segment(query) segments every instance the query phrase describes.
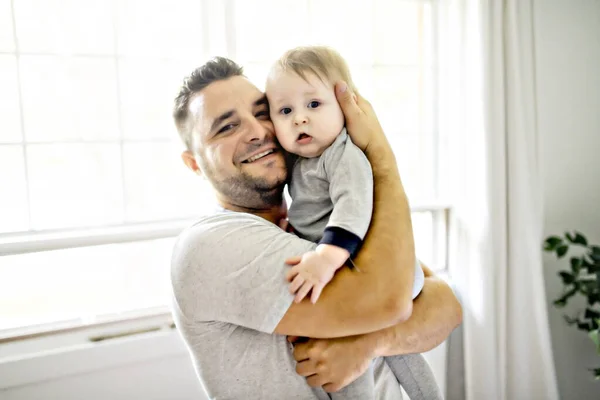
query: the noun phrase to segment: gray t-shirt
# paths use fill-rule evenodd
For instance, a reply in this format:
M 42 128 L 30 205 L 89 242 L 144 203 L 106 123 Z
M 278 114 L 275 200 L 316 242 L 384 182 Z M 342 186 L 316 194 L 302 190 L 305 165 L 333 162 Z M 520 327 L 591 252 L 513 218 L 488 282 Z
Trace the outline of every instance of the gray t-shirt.
M 191 354 L 195 369 L 210 399 L 278 400 L 283 399 L 321 400 L 330 398 L 323 390 L 310 388 L 303 377 L 296 374 L 292 348 L 284 336 L 272 333 L 292 303 L 294 296 L 289 293 L 289 286 L 284 277 L 288 268 L 284 262 L 286 258 L 313 250 L 317 245 L 285 232 L 275 225 L 259 217 L 247 213 L 222 212 L 202 219 L 179 236 L 173 251 L 171 274 L 173 297 L 172 309 L 177 326 Z M 386 363 L 377 358 L 375 365 L 376 400 L 401 399 L 400 387 Z

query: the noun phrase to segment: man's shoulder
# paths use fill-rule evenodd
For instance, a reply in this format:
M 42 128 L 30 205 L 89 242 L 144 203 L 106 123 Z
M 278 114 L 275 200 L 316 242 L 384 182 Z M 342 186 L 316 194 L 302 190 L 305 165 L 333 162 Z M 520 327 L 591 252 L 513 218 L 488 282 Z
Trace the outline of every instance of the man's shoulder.
M 207 215 L 201 217 L 179 235 L 178 241 L 183 241 L 192 239 L 197 240 L 201 239 L 210 241 L 213 237 L 218 238 L 223 235 L 227 235 L 231 230 L 238 230 L 255 226 L 268 226 L 270 223 L 264 219 L 248 213 L 222 211 L 224 212 L 217 212 Z

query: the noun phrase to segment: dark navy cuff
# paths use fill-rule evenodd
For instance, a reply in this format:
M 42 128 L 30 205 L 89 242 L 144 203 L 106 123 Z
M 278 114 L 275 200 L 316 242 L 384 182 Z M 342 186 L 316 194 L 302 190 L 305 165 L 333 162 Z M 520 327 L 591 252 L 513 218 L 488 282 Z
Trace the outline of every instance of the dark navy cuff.
M 320 240 L 319 244 L 328 244 L 337 246 L 346 249 L 350 254 L 350 258 L 354 258 L 360 247 L 362 243 L 362 239 L 353 233 L 339 227 L 327 227 L 324 232 L 322 239 Z

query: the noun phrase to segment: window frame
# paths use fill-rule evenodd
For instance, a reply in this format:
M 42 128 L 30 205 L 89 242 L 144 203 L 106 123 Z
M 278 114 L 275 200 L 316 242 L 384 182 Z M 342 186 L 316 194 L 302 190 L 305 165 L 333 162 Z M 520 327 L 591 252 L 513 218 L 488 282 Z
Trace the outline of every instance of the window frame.
M 91 246 L 124 243 L 175 237 L 186 227 L 191 225 L 195 220 L 187 218 L 158 221 L 125 223 L 115 225 L 84 228 L 12 232 L 0 234 L 0 257 L 4 256 Z M 173 324 L 168 306 L 143 309 L 138 309 L 116 314 L 97 315 L 91 320 L 78 319 L 0 330 L 0 343 L 19 341 L 72 332 L 80 332 L 88 329 L 119 326 L 136 322 L 145 325 L 158 319 L 170 326 Z M 425 213 L 430 212 L 432 216 L 433 250 L 433 259 L 431 267 L 436 273 L 443 274 L 447 272 L 448 260 L 450 205 L 442 202 L 426 203 L 411 206 L 411 212 Z M 432 136 L 433 146 L 434 198 L 439 198 L 439 167 L 438 163 L 441 145 L 438 133 L 437 103 L 439 82 L 439 76 L 437 66 L 437 8 L 433 0 L 412 0 L 415 2 L 431 4 L 431 19 L 432 28 L 431 37 L 433 49 L 432 71 L 433 83 L 433 109 Z M 19 51 L 14 5 L 11 1 L 12 27 L 15 45 L 14 51 L 0 52 L 1 54 L 16 56 L 20 117 L 21 141 L 0 143 L 0 145 L 16 145 L 22 147 L 26 179 L 28 179 L 27 145 L 35 144 L 39 142 L 27 142 L 23 109 L 21 75 L 18 62 L 21 55 L 35 55 Z M 124 177 L 123 145 L 130 142 L 156 143 L 167 141 L 163 138 L 154 138 L 150 140 L 138 140 L 124 137 L 121 104 L 122 100 L 119 92 L 118 97 L 119 107 L 118 114 L 119 138 L 107 140 L 56 140 L 42 143 L 108 143 L 119 144 L 121 151 L 121 176 Z M 229 56 L 236 59 L 235 0 L 226 0 L 222 5 L 225 18 L 227 52 Z M 201 4 L 203 14 L 201 21 L 207 26 L 203 28 L 205 34 L 203 46 L 207 51 L 210 47 L 210 16 L 214 9 L 214 4 L 207 0 L 198 0 Z M 28 222 L 31 227 L 30 185 L 26 185 Z M 116 48 L 114 54 L 101 56 L 118 61 L 121 56 Z M 117 85 L 119 85 L 119 65 L 116 66 Z M 312 0 L 306 0 L 309 8 Z M 47 56 L 54 53 L 39 53 Z M 79 54 L 68 54 L 73 57 Z

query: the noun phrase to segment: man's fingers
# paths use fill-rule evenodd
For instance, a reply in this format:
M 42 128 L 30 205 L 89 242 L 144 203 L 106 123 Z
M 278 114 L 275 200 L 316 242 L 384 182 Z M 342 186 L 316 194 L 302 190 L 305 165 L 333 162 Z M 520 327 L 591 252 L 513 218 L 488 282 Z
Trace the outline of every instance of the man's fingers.
M 301 362 L 309 359 L 308 354 L 308 350 L 309 348 L 308 343 L 300 343 L 295 346 L 293 350 L 293 356 L 296 361 L 297 362 Z
M 295 302 L 298 303 L 302 301 L 307 295 L 313 287 L 312 283 L 305 281 L 298 291 L 296 295 Z
M 288 265 L 296 265 L 300 263 L 302 259 L 302 257 L 300 256 L 294 256 L 296 257 L 291 257 L 285 260 L 285 263 Z
M 342 389 L 344 387 L 339 384 L 335 383 L 329 383 L 322 385 L 323 389 L 327 392 L 329 393 L 336 392 Z
M 311 301 L 314 305 L 316 303 L 323 289 L 323 285 L 319 284 L 320 285 L 315 285 L 312 289 L 311 297 Z
M 362 112 L 361 111 L 357 103 L 357 97 L 348 86 L 346 82 L 341 81 L 336 83 L 335 90 L 336 96 L 339 104 L 346 118 L 351 118 L 358 113 Z
M 313 363 L 308 360 L 302 362 L 298 362 L 296 366 L 296 373 L 301 376 L 305 377 L 310 376 L 316 373 L 315 367 Z
M 312 375 L 308 377 L 307 376 L 306 380 L 309 386 L 314 387 L 320 387 L 329 383 L 322 375 Z

